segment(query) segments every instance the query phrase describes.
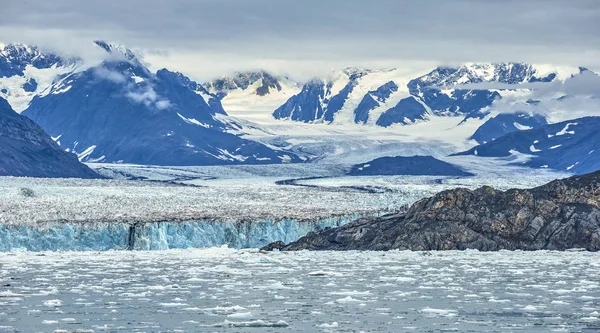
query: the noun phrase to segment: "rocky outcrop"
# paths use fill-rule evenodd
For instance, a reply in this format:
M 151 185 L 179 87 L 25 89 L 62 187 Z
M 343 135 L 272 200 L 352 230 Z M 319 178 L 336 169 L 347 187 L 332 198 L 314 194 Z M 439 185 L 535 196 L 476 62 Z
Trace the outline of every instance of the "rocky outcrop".
M 87 166 L 79 162 L 76 155 L 64 151 L 36 124 L 28 118 L 13 111 L 7 101 L 0 97 L 0 176 L 17 176 L 63 178 L 103 178 Z
M 582 248 L 592 251 L 600 251 L 600 170 L 590 174 L 553 181 L 545 185 L 528 190 L 514 189 L 506 191 L 498 191 L 486 186 L 475 190 L 460 188 L 441 192 L 432 197 L 417 202 L 405 213 L 389 215 L 378 218 L 365 218 L 341 227 L 308 234 L 297 241 L 286 245 L 280 243 L 268 245 L 265 249 L 296 250 L 451 250 L 477 249 L 482 251 L 509 250 L 564 250 L 574 248 Z

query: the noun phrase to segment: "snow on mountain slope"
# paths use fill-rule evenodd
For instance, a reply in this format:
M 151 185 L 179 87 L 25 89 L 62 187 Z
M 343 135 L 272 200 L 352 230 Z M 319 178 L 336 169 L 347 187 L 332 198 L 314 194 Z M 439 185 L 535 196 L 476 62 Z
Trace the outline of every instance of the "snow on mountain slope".
M 25 116 L 15 113 L 6 100 L 0 98 L 0 176 L 52 177 L 63 178 L 71 177 L 82 178 L 99 178 L 101 177 L 79 161 L 75 155 L 65 152 L 37 125 Z
M 520 164 L 538 168 L 549 168 L 561 171 L 582 174 L 592 172 L 600 169 L 600 121 L 600 117 L 584 117 L 559 123 L 544 125 L 535 129 L 512 132 L 485 144 L 480 145 L 457 155 L 473 155 L 481 157 L 505 157 L 513 155 L 520 155 L 524 157 Z
M 219 97 L 224 108 L 229 115 L 260 124 L 272 123 L 273 119 L 270 113 L 281 105 L 288 99 L 300 91 L 300 85 L 296 82 L 285 76 L 276 76 L 263 71 L 255 72 L 239 72 L 235 73 L 231 76 L 227 76 L 204 83 L 203 86 L 207 91 Z
M 380 70 L 372 70 L 349 67 L 339 71 L 334 71 L 325 78 L 314 79 L 305 84 L 301 92 L 291 98 L 283 105 L 273 112 L 273 116 L 277 119 L 287 119 L 305 122 L 322 122 L 342 124 L 348 124 L 358 122 L 364 122 L 364 119 L 369 119 L 368 114 L 356 111 L 367 94 L 371 95 L 387 83 L 392 81 L 398 88 L 386 96 L 385 100 L 395 101 L 408 96 L 407 83 L 414 74 L 396 69 Z M 360 119 L 356 119 L 356 113 L 362 114 Z M 383 106 L 380 104 L 373 107 L 373 109 Z M 382 99 L 381 103 L 385 103 Z
M 493 140 L 506 134 L 520 130 L 524 130 L 536 128 L 547 124 L 547 120 L 541 115 L 528 114 L 521 112 L 515 113 L 507 113 L 499 114 L 489 119 L 480 127 L 476 131 L 471 138 L 478 142 L 480 144 L 493 141 Z
M 350 68 L 336 72 L 325 79 L 314 79 L 305 84 L 301 92 L 295 95 L 274 111 L 273 116 L 277 119 L 287 119 L 305 122 L 322 122 L 344 124 L 352 122 L 388 126 L 398 123 L 404 125 L 428 119 L 432 114 L 446 116 L 463 116 L 469 118 L 483 118 L 493 109 L 494 103 L 504 97 L 515 98 L 519 95 L 523 96 L 537 88 L 525 85 L 532 84 L 561 82 L 581 73 L 579 68 L 566 68 L 518 63 L 468 63 L 454 68 L 446 67 L 439 67 L 424 75 L 412 73 L 401 73 L 397 70 L 374 70 Z M 385 84 L 395 85 L 392 92 Z M 469 85 L 481 85 L 476 87 Z
M 172 165 L 251 164 L 277 163 L 300 161 L 296 156 L 225 132 L 235 126 L 216 117 L 225 113 L 217 98 L 211 95 L 199 85 L 181 74 L 164 69 L 152 74 L 131 52 L 104 42 L 96 42 L 100 46 L 112 55 L 101 64 L 81 72 L 71 74 L 51 88 L 52 94 L 34 98 L 28 109 L 23 113 L 35 121 L 54 137 L 63 149 L 77 154 L 82 161 L 93 162 L 125 162 L 141 164 Z
M 38 95 L 42 96 L 49 93 L 48 89 L 55 80 L 76 70 L 82 64 L 77 58 L 64 58 L 48 52 L 45 52 L 36 47 L 22 44 L 10 44 L 6 45 L 0 44 L 0 97 L 6 99 L 14 110 L 19 113 L 26 109 L 32 99 Z
M 300 161 L 298 157 L 285 155 L 285 150 L 291 150 L 303 158 L 330 163 L 357 163 L 387 155 L 426 155 L 439 156 L 469 149 L 476 144 L 471 138 L 486 143 L 507 133 L 541 125 L 538 117 L 544 117 L 549 123 L 598 114 L 600 92 L 583 95 L 572 92 L 574 87 L 593 86 L 586 81 L 597 74 L 581 69 L 517 63 L 470 63 L 451 68 L 440 67 L 426 73 L 403 69 L 376 70 L 351 68 L 331 72 L 302 86 L 287 77 L 273 75 L 264 71 L 244 72 L 199 84 L 180 74 L 163 69 L 155 73 L 150 72 L 138 53 L 120 45 L 96 42 L 108 55 L 105 64 L 91 68 L 83 67 L 77 58 L 65 58 L 19 44 L 2 46 L 0 53 L 0 96 L 4 96 L 18 112 L 33 105 L 27 113 L 42 125 L 64 148 L 76 153 L 84 161 L 122 161 L 167 164 L 180 163 L 175 156 L 185 156 L 186 163 L 200 163 L 190 156 L 199 154 L 218 163 L 268 163 L 274 161 Z M 134 153 L 128 140 L 145 140 L 142 156 Z M 158 138 L 178 141 L 166 144 L 149 138 L 151 131 L 159 131 Z M 159 155 L 167 147 L 185 152 Z M 120 151 L 107 151 L 107 146 L 122 146 Z M 531 120 L 516 119 L 522 114 L 530 115 Z M 137 137 L 133 139 L 131 131 L 125 124 L 132 126 Z M 265 145 L 254 146 L 248 139 L 258 141 Z M 96 86 L 90 90 L 83 89 L 85 85 Z M 193 134 L 201 129 L 206 131 L 202 134 Z M 201 142 L 207 136 L 213 141 Z M 256 156 L 254 148 L 263 152 Z M 82 114 L 74 109 L 90 112 Z M 228 148 L 220 147 L 222 141 Z

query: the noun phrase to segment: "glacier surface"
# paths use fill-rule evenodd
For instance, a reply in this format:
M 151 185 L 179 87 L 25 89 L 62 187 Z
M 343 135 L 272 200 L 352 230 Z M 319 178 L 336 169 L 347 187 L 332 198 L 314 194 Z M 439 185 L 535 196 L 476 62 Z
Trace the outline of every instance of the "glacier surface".
M 274 241 L 281 240 L 287 243 L 294 241 L 311 231 L 318 231 L 330 227 L 337 227 L 355 220 L 362 216 L 355 215 L 331 217 L 308 222 L 291 219 L 284 219 L 279 221 L 267 220 L 256 222 L 207 221 L 130 223 L 122 222 L 51 223 L 35 225 L 10 225 L 0 224 L 0 251 L 26 250 L 31 251 L 96 251 L 119 250 L 159 250 L 216 247 L 226 245 L 233 248 L 258 248 Z

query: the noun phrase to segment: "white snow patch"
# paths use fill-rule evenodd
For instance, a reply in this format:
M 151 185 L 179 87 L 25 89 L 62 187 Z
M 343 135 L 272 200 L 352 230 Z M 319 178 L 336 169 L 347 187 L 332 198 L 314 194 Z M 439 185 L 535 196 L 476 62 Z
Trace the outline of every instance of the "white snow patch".
M 570 126 L 575 126 L 579 124 L 577 123 L 568 123 L 563 129 L 555 134 L 557 136 L 561 136 L 566 134 L 570 134 L 572 135 L 576 133 L 573 131 L 568 131 L 568 130 Z
M 534 128 L 529 126 L 528 126 L 520 124 L 521 123 L 514 122 L 513 124 L 515 128 L 517 128 L 519 130 L 528 130 Z
M 137 84 L 144 81 L 145 79 L 136 75 L 133 75 L 132 77 L 135 83 Z
M 85 158 L 90 156 L 96 148 L 97 146 L 95 145 L 93 145 L 89 147 L 82 152 L 78 154 L 77 154 L 79 161 L 83 161 Z
M 177 113 L 178 116 L 187 123 L 190 124 L 201 126 L 206 128 L 210 128 L 211 126 L 208 124 L 204 124 L 193 118 L 187 118 L 183 116 L 179 113 Z

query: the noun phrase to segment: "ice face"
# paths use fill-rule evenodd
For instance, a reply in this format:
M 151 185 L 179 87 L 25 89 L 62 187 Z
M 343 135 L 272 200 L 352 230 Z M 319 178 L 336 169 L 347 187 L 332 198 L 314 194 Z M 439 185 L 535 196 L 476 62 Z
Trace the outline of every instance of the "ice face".
M 357 219 L 362 215 L 357 214 L 346 216 L 332 217 L 309 222 L 285 219 L 280 221 L 236 222 L 205 221 L 137 223 L 133 224 L 121 222 L 109 223 L 54 223 L 46 225 L 21 225 L 13 226 L 0 224 L 0 251 L 10 251 L 18 249 L 25 249 L 29 251 L 96 251 L 133 249 L 134 250 L 157 250 L 212 247 L 226 245 L 233 248 L 257 248 L 278 240 L 288 243 L 296 240 L 311 231 L 317 231 L 330 227 L 341 226 Z
M 0 332 L 179 332 L 361 332 L 453 332 L 549 332 L 553 331 L 596 332 L 600 329 L 600 284 L 597 278 L 600 262 L 598 253 L 582 252 L 508 252 L 449 251 L 428 253 L 404 251 L 374 252 L 283 252 L 261 253 L 257 250 L 220 248 L 158 251 L 56 252 L 16 252 L 0 256 Z

